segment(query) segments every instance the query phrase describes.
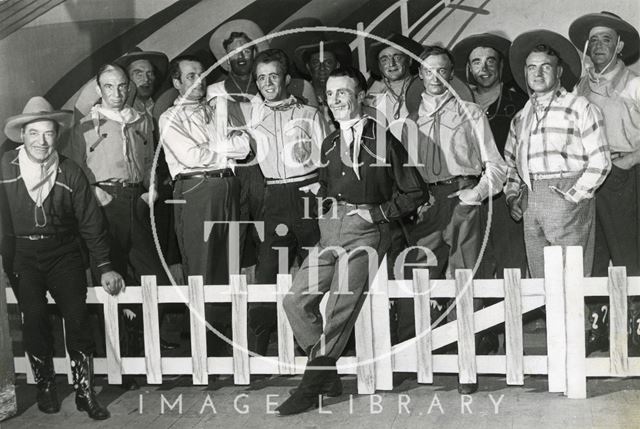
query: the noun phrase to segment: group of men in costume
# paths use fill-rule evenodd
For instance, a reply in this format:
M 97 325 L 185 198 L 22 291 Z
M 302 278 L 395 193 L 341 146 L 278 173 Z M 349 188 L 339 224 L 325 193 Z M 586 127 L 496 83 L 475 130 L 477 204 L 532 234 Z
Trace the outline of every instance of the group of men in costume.
M 97 420 L 109 416 L 93 394 L 91 360 L 95 346 L 82 327 L 88 321 L 82 249 L 88 247 L 94 279 L 113 295 L 129 284 L 139 284 L 140 275 L 156 274 L 161 285 L 169 282 L 153 244 L 148 210 L 171 198 L 178 203 L 155 226 L 170 224 L 175 234 L 167 234 L 160 244 L 164 251 L 176 240 L 181 262 L 169 274 L 202 275 L 206 284 L 229 284 L 229 276 L 254 263 L 256 284 L 270 284 L 297 265 L 298 269 L 283 305 L 299 347 L 309 358 L 301 384 L 278 409 L 281 415 L 296 414 L 318 405 L 323 394 L 338 395 L 343 391 L 335 363 L 343 352 L 379 264 L 411 247 L 408 260 L 429 265 L 431 278 L 453 278 L 456 269 L 474 269 L 479 277 L 501 277 L 505 267 L 527 269 L 532 277 L 543 277 L 545 245 L 583 246 L 585 275 L 605 275 L 610 260 L 635 276 L 638 269 L 638 166 L 640 159 L 640 80 L 625 64 L 638 58 L 638 31 L 616 15 L 604 12 L 579 17 L 569 28 L 570 40 L 546 29 L 522 33 L 513 42 L 489 32 L 464 38 L 452 50 L 422 45 L 398 33 L 370 44 L 367 61 L 375 80 L 370 86 L 361 72 L 352 67 L 349 46 L 341 41 L 322 40 L 296 48 L 294 56 L 300 73 L 312 80 L 291 78 L 293 63 L 284 50 L 268 48 L 260 29 L 247 19 L 227 22 L 212 33 L 209 47 L 228 73 L 226 79 L 206 87 L 204 63 L 193 55 L 181 55 L 169 62 L 161 53 L 135 52 L 100 68 L 95 79 L 100 101 L 77 116 L 70 141 L 57 152 L 58 136 L 71 125 L 71 112 L 56 111 L 41 97 L 30 100 L 22 114 L 8 119 L 4 132 L 22 147 L 4 154 L 2 161 L 3 226 L 15 243 L 14 262 L 28 353 L 38 385 L 38 407 L 45 412 L 58 412 L 45 294 L 49 289 L 65 318 L 69 354 L 72 358 L 78 407 Z M 277 325 L 274 304 L 249 304 L 250 350 L 264 356 Z M 595 302 L 588 318 L 588 352 L 607 347 L 606 302 Z M 397 302 L 395 307 L 399 341 L 414 337 L 413 307 Z M 223 333 L 232 322 L 222 308 L 209 306 L 206 319 Z M 154 102 L 154 82 L 166 70 L 172 89 L 162 95 L 166 109 Z M 484 354 L 497 350 L 495 331 L 477 337 L 477 353 Z M 152 167 L 157 145 L 167 168 L 156 173 Z M 459 384 L 460 393 L 475 393 L 478 383 Z M 134 308 L 125 308 L 125 320 L 141 319 Z M 329 292 L 324 318 L 319 310 L 322 297 Z M 490 226 L 486 253 L 481 255 L 483 237 Z M 631 305 L 630 326 L 636 326 L 637 310 Z M 408 275 L 393 265 L 395 276 Z M 629 338 L 640 346 L 636 333 Z M 164 185 L 173 193 L 158 191 Z

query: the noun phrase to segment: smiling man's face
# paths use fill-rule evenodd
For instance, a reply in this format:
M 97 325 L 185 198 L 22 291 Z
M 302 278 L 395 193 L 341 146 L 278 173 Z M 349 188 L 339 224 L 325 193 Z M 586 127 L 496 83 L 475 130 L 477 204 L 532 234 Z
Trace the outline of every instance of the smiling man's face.
M 228 60 L 231 69 L 234 74 L 238 76 L 246 76 L 251 74 L 253 66 L 253 62 L 255 54 L 255 46 L 240 48 L 250 42 L 249 40 L 243 37 L 237 37 L 227 46 L 227 53 L 232 53 Z
M 486 89 L 490 89 L 499 83 L 500 77 L 500 72 L 502 67 L 501 58 L 498 52 L 492 48 L 484 47 L 477 47 L 471 51 L 468 58 L 469 70 L 478 86 Z

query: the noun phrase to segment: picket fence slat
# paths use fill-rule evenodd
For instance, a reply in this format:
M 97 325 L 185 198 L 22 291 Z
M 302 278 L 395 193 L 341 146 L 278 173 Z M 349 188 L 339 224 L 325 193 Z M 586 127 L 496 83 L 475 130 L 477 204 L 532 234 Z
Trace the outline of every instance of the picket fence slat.
M 564 293 L 563 252 L 562 248 L 558 246 L 544 248 L 545 278 L 545 286 L 546 326 L 553 328 L 547 330 L 548 379 L 548 392 L 566 392 L 566 338 L 565 315 L 565 297 Z
M 248 347 L 247 318 L 248 312 L 247 307 L 248 303 L 247 294 L 248 296 L 246 276 L 236 275 L 231 275 L 230 278 L 232 297 L 232 327 L 233 351 L 234 373 L 234 383 L 237 385 L 246 385 L 250 384 L 250 373 Z
M 119 296 L 108 296 L 104 306 L 105 332 L 106 350 L 108 374 L 108 380 L 109 384 L 122 384 L 122 361 L 120 347 L 119 318 L 118 304 L 119 300 Z
M 387 283 L 388 278 L 387 267 L 387 261 L 385 257 L 376 273 L 370 289 L 370 295 L 372 315 L 373 345 L 375 360 L 375 377 L 377 390 L 393 390 L 393 377 L 391 345 L 389 302 Z
M 456 270 L 455 276 L 456 292 L 456 312 L 458 333 L 459 383 L 464 384 L 477 383 L 477 376 L 475 346 L 474 314 L 473 309 L 473 274 L 471 270 Z
M 566 361 L 567 387 L 566 396 L 571 399 L 586 399 L 586 369 L 584 323 L 584 295 L 582 287 L 583 275 L 583 256 L 581 247 L 569 246 L 566 248 L 565 275 L 565 306 L 566 328 L 566 346 L 567 354 Z
M 156 280 L 156 276 L 142 276 L 142 300 L 144 339 L 145 360 L 147 379 L 147 384 L 162 384 L 162 375 L 160 345 L 160 338 L 158 300 L 158 296 Z
M 522 301 L 520 280 L 521 276 L 520 270 L 516 269 L 505 269 L 504 274 L 505 312 L 505 349 L 507 369 L 506 380 L 508 385 L 524 385 L 524 362 L 523 358 L 524 350 L 524 345 L 522 319 Z
M 415 325 L 416 341 L 415 341 L 417 364 L 417 379 L 418 383 L 425 383 L 429 384 L 433 383 L 432 342 L 432 336 L 430 296 L 430 286 L 429 271 L 425 269 L 417 269 L 413 271 L 413 291 L 415 296 L 414 301 Z
M 627 297 L 627 284 L 626 267 L 609 267 L 608 287 L 610 298 L 609 308 L 610 349 L 610 373 L 615 376 L 626 376 L 628 371 L 627 311 L 628 304 Z
M 277 277 L 277 321 L 278 343 L 278 374 L 286 374 L 290 375 L 295 374 L 295 355 L 294 351 L 295 347 L 293 331 L 288 321 L 283 305 L 283 299 L 290 289 L 292 284 L 291 276 L 279 274 Z
M 205 316 L 205 306 L 203 276 L 189 276 L 188 281 L 189 286 L 188 293 L 191 339 L 191 349 L 192 357 L 191 361 L 192 369 L 192 381 L 194 385 L 208 385 L 207 346 L 207 334 Z

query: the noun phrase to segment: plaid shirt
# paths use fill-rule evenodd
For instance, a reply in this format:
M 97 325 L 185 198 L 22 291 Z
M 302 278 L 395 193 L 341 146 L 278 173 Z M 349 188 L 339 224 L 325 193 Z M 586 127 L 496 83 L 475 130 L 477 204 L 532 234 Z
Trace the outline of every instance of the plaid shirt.
M 603 118 L 599 109 L 585 98 L 567 92 L 563 87 L 551 95 L 535 101 L 530 99 L 525 106 L 513 119 L 505 148 L 505 160 L 509 168 L 504 192 L 507 198 L 518 196 L 525 183 L 530 186 L 528 174 L 548 174 L 573 173 L 579 176 L 574 186 L 566 192 L 566 197 L 577 203 L 583 199 L 592 198 L 597 188 L 602 184 L 610 170 L 611 165 L 609 148 L 603 126 Z

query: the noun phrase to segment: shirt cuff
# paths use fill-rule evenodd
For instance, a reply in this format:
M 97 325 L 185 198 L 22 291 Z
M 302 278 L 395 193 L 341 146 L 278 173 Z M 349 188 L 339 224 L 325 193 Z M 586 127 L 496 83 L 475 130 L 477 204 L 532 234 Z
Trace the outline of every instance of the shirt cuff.
M 110 261 L 105 261 L 97 265 L 97 269 L 101 275 L 113 270 L 112 266 Z
M 579 190 L 574 186 L 568 190 L 565 194 L 566 198 L 573 202 L 577 204 L 578 203 L 583 200 L 586 199 L 592 198 L 592 195 L 581 191 Z

